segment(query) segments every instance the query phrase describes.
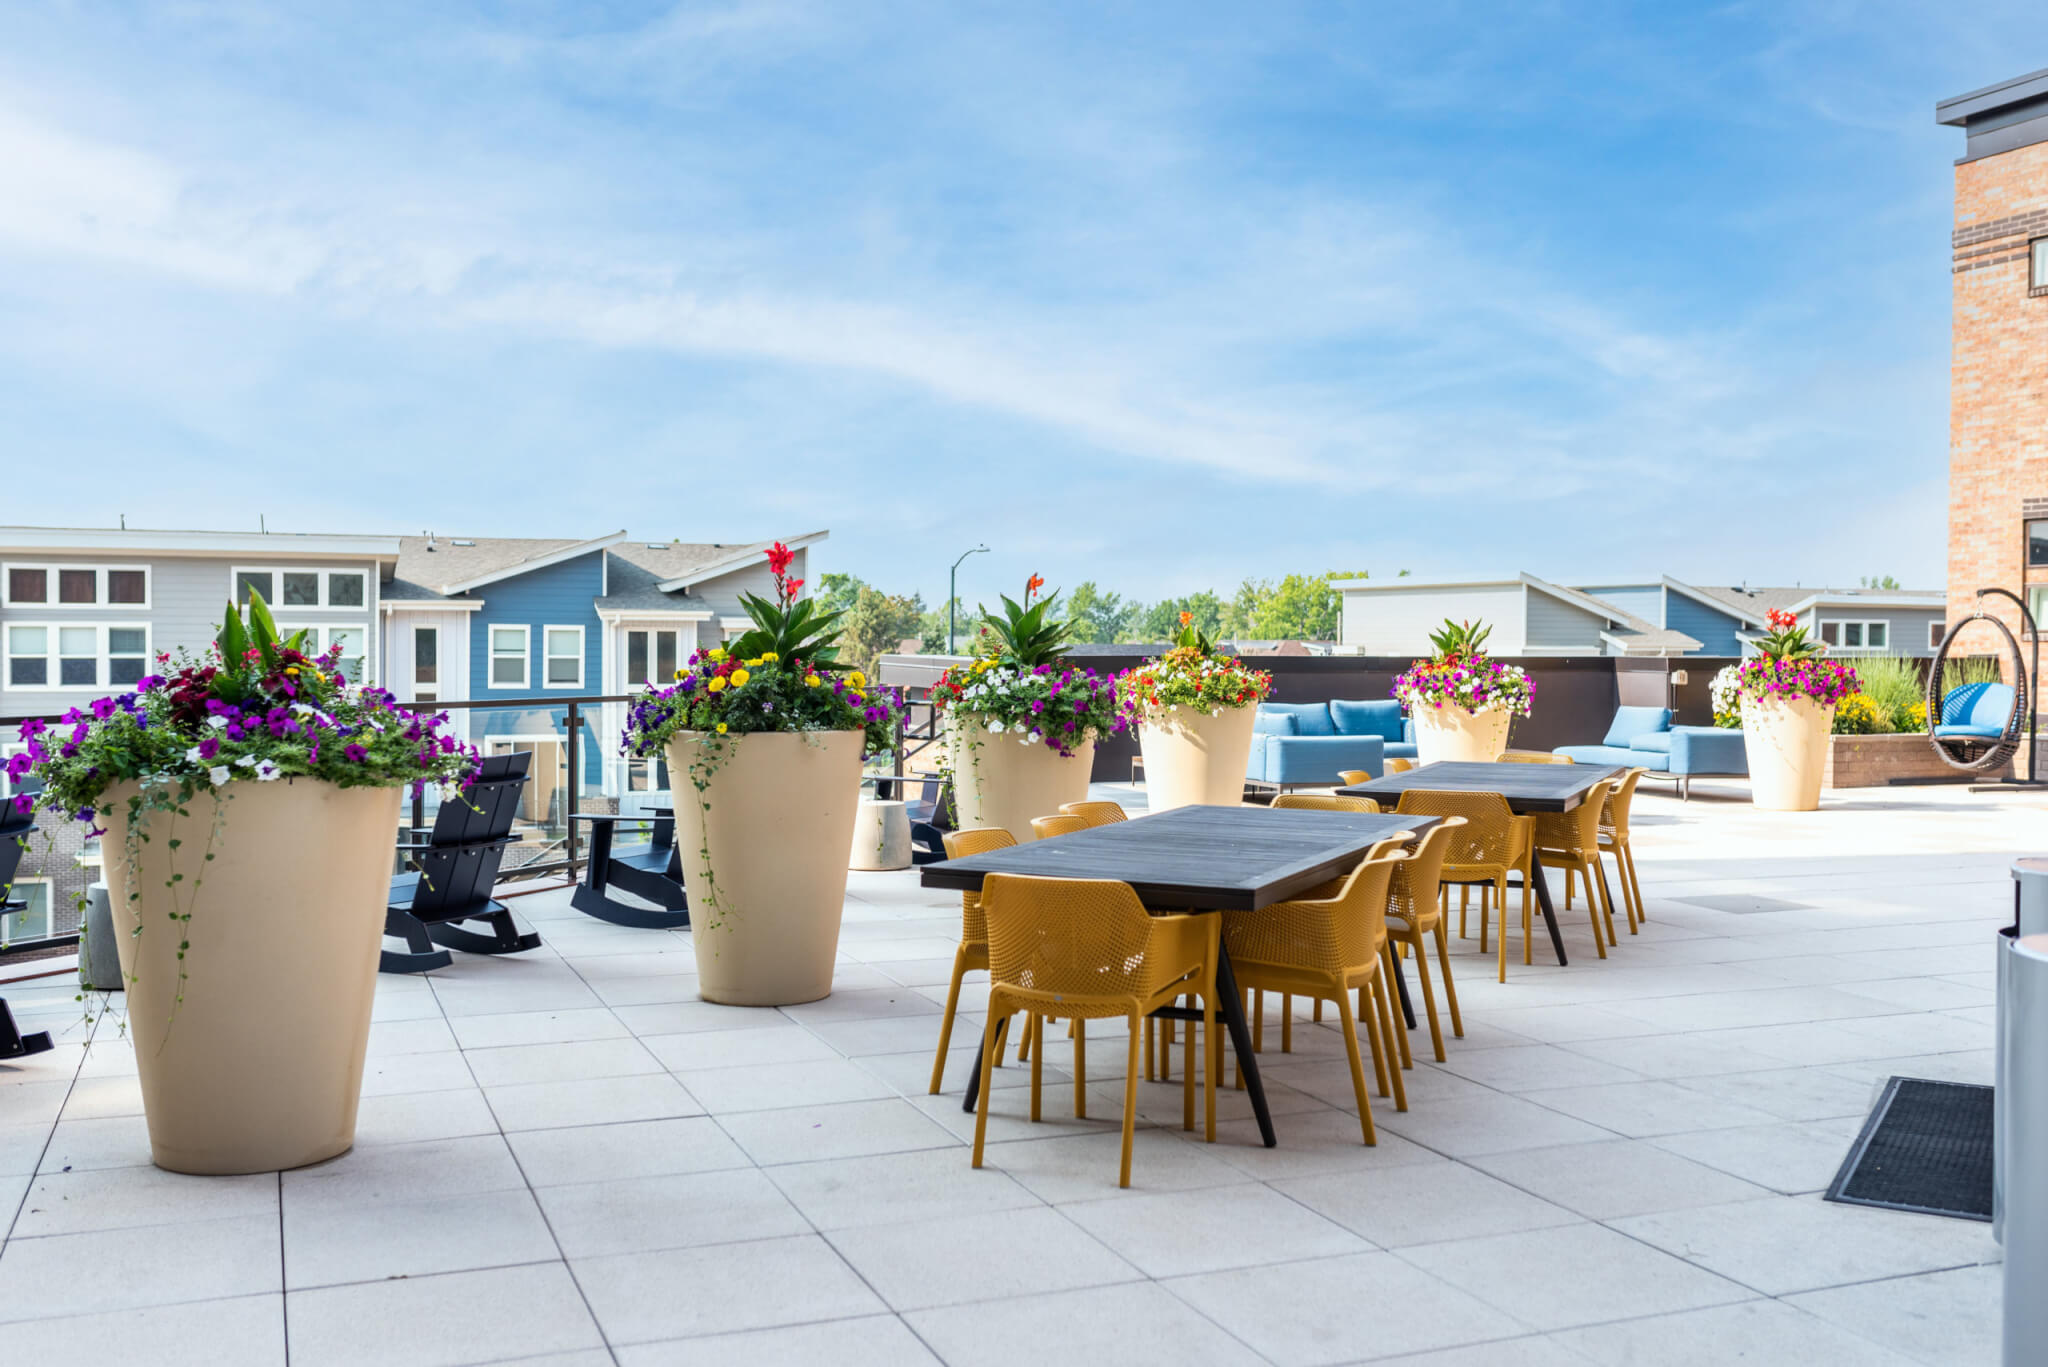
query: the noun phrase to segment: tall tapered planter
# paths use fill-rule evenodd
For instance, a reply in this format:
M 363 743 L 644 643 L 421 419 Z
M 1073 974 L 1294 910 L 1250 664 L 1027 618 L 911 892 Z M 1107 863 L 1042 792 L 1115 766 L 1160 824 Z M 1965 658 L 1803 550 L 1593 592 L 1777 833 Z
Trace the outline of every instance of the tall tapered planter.
M 1510 712 L 1498 708 L 1479 712 L 1449 704 L 1438 706 L 1415 704 L 1410 710 L 1415 729 L 1418 766 L 1439 762 L 1497 762 L 1506 748 L 1511 719 Z
M 1825 772 L 1834 707 L 1803 697 L 1777 696 L 1760 700 L 1744 698 L 1740 704 L 1753 805 L 1764 810 L 1808 811 L 1817 809 Z
M 675 792 L 676 835 L 690 906 L 700 996 L 706 1001 L 745 1006 L 782 1006 L 817 1000 L 830 994 L 848 875 L 848 855 L 859 805 L 863 734 L 852 731 L 774 732 L 710 738 L 699 732 L 680 732 L 668 741 L 667 754 Z
M 1257 707 L 1245 706 L 1211 712 L 1185 706 L 1167 709 L 1157 721 L 1147 720 L 1138 729 L 1144 764 L 1147 809 L 1152 813 L 1190 805 L 1240 805 Z
M 1087 800 L 1095 742 L 1082 740 L 1067 757 L 1041 742 L 1028 742 L 1017 732 L 991 733 L 977 718 L 953 708 L 947 712 L 947 742 L 959 822 L 962 828 L 1001 827 L 1022 843 L 1034 840 L 1031 818 L 1057 814 L 1062 804 Z
M 402 788 L 342 787 L 301 777 L 264 784 L 243 782 L 184 804 L 190 816 L 145 810 L 131 840 L 127 802 L 135 785 L 113 787 L 103 801 L 105 868 L 154 1163 L 161 1168 L 195 1174 L 251 1173 L 298 1167 L 341 1154 L 353 1143 Z

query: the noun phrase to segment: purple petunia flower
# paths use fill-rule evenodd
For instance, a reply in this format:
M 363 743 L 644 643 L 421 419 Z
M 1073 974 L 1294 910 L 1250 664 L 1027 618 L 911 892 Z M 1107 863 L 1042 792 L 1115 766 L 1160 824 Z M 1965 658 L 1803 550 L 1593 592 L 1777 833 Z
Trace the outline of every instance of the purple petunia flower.
M 360 744 L 352 743 L 345 747 L 343 754 L 346 761 L 353 763 L 364 763 L 368 757 L 368 751 Z

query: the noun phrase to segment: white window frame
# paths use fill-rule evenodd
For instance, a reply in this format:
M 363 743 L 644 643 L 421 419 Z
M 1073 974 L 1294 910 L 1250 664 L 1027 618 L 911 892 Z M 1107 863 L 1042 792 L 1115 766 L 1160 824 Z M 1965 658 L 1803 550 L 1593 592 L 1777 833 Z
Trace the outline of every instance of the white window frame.
M 97 691 L 132 688 L 132 683 L 114 683 L 111 679 L 110 633 L 115 630 L 140 630 L 143 634 L 143 675 L 147 677 L 155 654 L 150 623 L 130 621 L 108 622 L 72 621 L 53 619 L 15 619 L 0 624 L 0 691 L 46 693 Z M 16 684 L 12 682 L 12 641 L 14 628 L 35 628 L 49 631 L 48 649 L 42 656 L 29 656 L 49 661 L 48 677 L 59 681 L 40 684 Z M 65 684 L 61 682 L 61 661 L 66 658 L 61 651 L 61 632 L 65 630 L 89 630 L 95 633 L 95 682 L 91 684 Z M 123 651 L 120 658 L 132 658 L 135 653 Z
M 1929 623 L 1928 651 L 1938 651 L 1946 636 L 1949 624 L 1941 620 L 1936 620 Z
M 532 662 L 531 649 L 532 626 L 527 623 L 486 623 L 486 689 L 498 691 L 527 691 L 531 689 Z M 516 683 L 498 683 L 495 666 L 501 657 L 496 647 L 496 632 L 516 630 L 521 634 L 521 648 L 519 657 L 522 662 L 521 679 Z M 511 658 L 509 653 L 501 658 Z
M 629 690 L 651 683 L 665 687 L 674 683 L 674 678 L 659 677 L 660 637 L 667 636 L 673 638 L 673 655 L 676 670 L 681 670 L 688 657 L 683 649 L 683 630 L 671 627 L 631 627 L 623 629 L 620 657 L 620 676 L 622 689 Z M 637 634 L 647 636 L 647 678 L 636 684 L 630 679 L 630 659 L 631 637 Z
M 152 606 L 154 579 L 152 567 L 146 564 L 74 563 L 27 561 L 0 561 L 0 607 L 60 612 L 117 610 L 124 611 L 148 611 Z M 92 571 L 95 576 L 95 597 L 92 603 L 64 603 L 59 598 L 59 571 Z M 144 600 L 138 603 L 111 603 L 108 599 L 108 575 L 109 571 L 140 572 L 144 577 Z M 12 598 L 12 570 L 43 570 L 47 573 L 45 601 L 16 603 Z
M 1848 654 L 1882 654 L 1890 651 L 1889 619 L 1865 619 L 1821 618 L 1817 622 L 1816 635 L 1830 650 Z M 1854 646 L 1842 645 L 1843 629 L 1848 627 L 1861 627 L 1861 644 Z M 1885 634 L 1885 643 L 1876 645 L 1870 644 L 1870 630 L 1873 626 L 1879 628 Z M 1827 630 L 1832 627 L 1836 632 L 1835 641 L 1827 641 Z
M 266 594 L 266 602 L 275 617 L 278 612 L 327 611 L 367 611 L 375 604 L 368 569 L 357 566 L 257 565 L 233 565 L 229 572 L 229 599 L 240 607 L 239 579 L 244 574 L 263 574 L 271 576 L 273 596 Z M 282 577 L 287 574 L 309 574 L 316 577 L 319 587 L 318 602 L 309 604 L 282 602 Z M 336 574 L 359 577 L 363 584 L 362 602 L 353 604 L 336 604 L 331 601 L 331 576 Z
M 48 875 L 17 875 L 10 886 L 17 896 L 21 887 L 40 886 L 45 889 L 42 926 L 39 932 L 32 929 L 23 921 L 15 919 L 27 913 L 7 913 L 5 919 L 10 922 L 5 933 L 0 933 L 0 942 L 17 943 L 49 938 L 53 934 L 56 904 L 55 879 Z
M 373 638 L 368 624 L 364 622 L 307 622 L 292 620 L 276 624 L 281 639 L 287 639 L 303 629 L 308 635 L 309 654 L 318 657 L 332 644 L 332 633 L 338 631 L 357 631 L 363 634 L 362 677 L 348 676 L 350 685 L 358 687 L 367 685 L 375 671 L 371 655 Z
M 567 691 L 581 690 L 584 686 L 586 637 L 584 626 L 579 624 L 544 624 L 541 628 L 543 650 L 541 660 L 541 685 L 544 690 Z M 573 682 L 556 682 L 551 679 L 549 665 L 554 659 L 563 658 L 550 653 L 549 633 L 570 631 L 576 633 L 576 676 Z

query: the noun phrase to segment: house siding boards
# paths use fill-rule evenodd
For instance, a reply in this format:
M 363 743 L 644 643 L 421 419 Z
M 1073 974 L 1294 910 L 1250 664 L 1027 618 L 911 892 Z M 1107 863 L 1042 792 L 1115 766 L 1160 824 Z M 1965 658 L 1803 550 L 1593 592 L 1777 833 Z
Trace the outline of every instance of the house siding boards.
M 1846 602 L 1839 604 L 1817 605 L 1802 614 L 1802 621 L 1816 639 L 1820 639 L 1822 622 L 1883 622 L 1887 624 L 1888 644 L 1880 650 L 1863 649 L 1863 654 L 1882 653 L 1931 658 L 1938 642 L 1930 646 L 1930 624 L 1946 622 L 1946 609 L 1921 609 L 1886 606 L 1879 607 Z M 1831 647 L 1831 653 L 1850 655 L 1860 653 L 1853 647 Z
M 1665 627 L 1683 632 L 1701 642 L 1700 654 L 1711 656 L 1738 656 L 1744 653 L 1739 634 L 1745 624 L 1733 615 L 1710 607 L 1682 593 L 1666 590 L 1665 615 L 1662 623 Z
M 1447 619 L 1483 621 L 1495 627 L 1487 643 L 1493 654 L 1516 655 L 1525 649 L 1523 587 L 1518 581 L 1495 584 L 1432 586 L 1409 588 L 1348 590 L 1343 595 L 1342 642 L 1368 655 L 1412 655 L 1429 650 L 1429 635 Z
M 146 626 L 152 673 L 156 653 L 202 652 L 212 644 L 233 590 L 234 569 L 297 567 L 363 572 L 366 583 L 363 606 L 342 608 L 275 607 L 274 615 L 282 625 L 326 625 L 360 627 L 364 630 L 368 680 L 379 679 L 378 565 L 373 561 L 328 558 L 289 545 L 273 557 L 245 551 L 219 557 L 153 555 L 117 550 L 58 554 L 45 551 L 0 551 L 0 563 L 79 567 L 113 564 L 141 566 L 149 573 L 148 605 L 11 605 L 0 608 L 0 657 L 6 656 L 9 624 L 138 625 Z M 0 658 L 0 715 L 14 717 L 59 713 L 125 687 L 111 683 L 103 669 L 95 685 L 70 688 L 11 688 L 11 672 Z
M 1526 593 L 1525 649 L 1544 652 L 1569 651 L 1596 654 L 1609 653 L 1601 634 L 1608 624 L 1605 618 L 1531 587 Z
M 1648 622 L 1661 626 L 1669 627 L 1676 625 L 1665 619 L 1664 590 L 1658 583 L 1649 585 L 1577 586 L 1581 592 L 1611 604 Z

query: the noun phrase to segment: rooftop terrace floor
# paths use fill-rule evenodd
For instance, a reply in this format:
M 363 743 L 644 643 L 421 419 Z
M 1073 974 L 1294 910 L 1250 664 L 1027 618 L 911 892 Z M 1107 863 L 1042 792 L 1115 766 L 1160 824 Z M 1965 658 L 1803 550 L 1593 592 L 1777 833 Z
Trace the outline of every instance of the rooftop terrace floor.
M 1735 790 L 1702 784 L 1688 805 L 1644 789 L 1635 823 L 1649 922 L 1600 962 L 1582 908 L 1564 916 L 1571 966 L 1511 964 L 1504 987 L 1474 940 L 1451 943 L 1467 1031 L 1438 1066 L 1418 1030 L 1407 1114 L 1375 1098 L 1380 1144 L 1362 1147 L 1340 1037 L 1300 1010 L 1289 1055 L 1269 1022 L 1262 1059 L 1281 1146 L 1263 1150 L 1241 1093 L 1222 1092 L 1217 1144 L 1181 1132 L 1179 1083 L 1143 1085 L 1132 1189 L 1115 1187 L 1123 1049 L 1114 1024 L 1096 1026 L 1088 1121 L 1073 1119 L 1064 1040 L 1048 1053 L 1045 1122 L 1026 1121 L 1022 1069 L 999 1074 L 987 1168 L 971 1171 L 960 1099 L 981 1017 L 962 1016 L 942 1097 L 925 1091 L 958 921 L 958 896 L 919 889 L 914 873 L 852 874 L 835 995 L 804 1007 L 749 1011 L 699 1002 L 688 935 L 616 929 L 573 913 L 560 892 L 519 900 L 547 947 L 503 960 L 464 956 L 433 977 L 381 979 L 357 1147 L 339 1160 L 279 1175 L 194 1179 L 151 1168 L 131 1050 L 108 1021 L 90 1048 L 66 989 L 6 988 L 26 1028 L 56 1028 L 59 1048 L 0 1071 L 0 1360 L 40 1367 L 105 1363 L 590 1367 L 733 1363 L 1136 1363 L 1685 1364 L 1960 1364 L 1996 1362 L 2000 1271 L 1989 1225 L 1823 1203 L 1820 1198 L 1884 1080 L 1894 1074 L 1991 1081 L 1994 930 L 2010 912 L 2009 858 L 2042 848 L 2043 806 L 1946 788 L 1830 795 L 1818 814 L 1756 814 Z

